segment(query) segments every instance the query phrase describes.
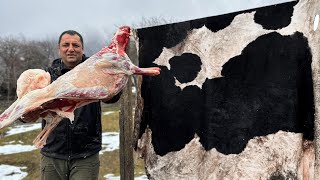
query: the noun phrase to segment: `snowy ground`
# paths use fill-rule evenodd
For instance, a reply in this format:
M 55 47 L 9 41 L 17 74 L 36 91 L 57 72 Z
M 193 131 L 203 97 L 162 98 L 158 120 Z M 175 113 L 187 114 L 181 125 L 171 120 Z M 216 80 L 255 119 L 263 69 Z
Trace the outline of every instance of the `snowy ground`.
M 106 133 L 102 133 L 102 151 L 101 149 L 100 154 L 102 154 L 107 151 L 113 151 L 117 149 L 119 149 L 119 133 L 117 132 L 104 132 Z
M 27 173 L 21 170 L 26 169 L 26 167 L 20 167 L 8 165 L 0 165 L 0 180 L 18 180 L 22 179 L 27 176 Z
M 120 180 L 120 176 L 114 176 L 114 174 L 108 174 L 104 176 L 106 179 L 107 180 Z M 135 177 L 134 180 L 148 180 L 147 176 L 145 175 L 141 175 L 143 176 Z
M 0 180 L 18 180 L 22 179 L 27 176 L 27 172 L 22 171 L 27 167 L 20 167 L 3 164 L 0 163 Z M 24 145 L 22 141 L 12 141 L 5 144 L 7 145 L 0 146 L 0 155 L 14 154 L 23 152 L 32 151 L 36 149 L 33 145 Z M 119 148 L 119 132 L 106 132 L 102 134 L 102 149 L 99 154 L 102 154 L 109 151 L 113 151 Z M 35 130 L 41 128 L 41 123 L 36 123 L 34 124 L 19 125 L 12 127 L 10 127 L 5 136 L 10 136 L 16 134 L 22 133 Z M 108 174 L 104 176 L 107 180 L 120 180 L 120 176 L 115 176 L 112 174 Z M 148 178 L 145 175 L 135 178 L 135 180 L 144 180 Z M 106 115 L 111 114 L 116 112 L 111 111 L 109 112 L 105 112 L 102 114 Z
M 115 113 L 117 111 L 107 111 L 109 112 L 104 112 L 101 114 L 106 115 L 107 115 Z
M 22 133 L 35 130 L 41 128 L 41 123 L 33 123 L 35 124 L 30 124 L 18 125 L 13 127 L 9 127 L 9 131 L 7 131 L 5 136 L 10 136 L 16 134 Z
M 32 145 L 24 145 L 22 141 L 17 141 L 19 142 L 13 141 L 9 142 L 7 142 L 6 145 L 0 146 L 0 155 L 3 155 L 12 154 L 30 151 L 37 149 Z M 10 136 L 16 134 L 22 133 L 35 130 L 41 128 L 41 123 L 33 123 L 35 124 L 20 125 L 9 127 L 9 130 L 7 131 L 5 136 Z

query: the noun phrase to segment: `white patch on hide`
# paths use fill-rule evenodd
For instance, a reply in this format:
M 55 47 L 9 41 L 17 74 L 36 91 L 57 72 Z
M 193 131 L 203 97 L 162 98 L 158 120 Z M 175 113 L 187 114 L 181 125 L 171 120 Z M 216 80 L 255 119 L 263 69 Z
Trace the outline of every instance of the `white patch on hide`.
M 296 177 L 301 178 L 302 174 L 299 170 L 299 163 L 301 159 L 303 151 L 302 146 L 303 141 L 301 133 L 295 133 L 280 131 L 276 133 L 265 136 L 256 137 L 250 140 L 244 150 L 239 154 L 233 154 L 225 155 L 219 152 L 214 148 L 208 151 L 205 150 L 199 141 L 199 137 L 195 136 L 182 150 L 174 152 L 170 152 L 163 156 L 156 155 L 151 142 L 151 130 L 147 129 L 140 140 L 138 146 L 145 157 L 147 172 L 152 178 L 161 180 L 170 179 L 170 180 L 181 179 L 191 180 L 196 179 L 241 179 L 245 180 L 268 179 L 272 173 L 279 172 L 283 174 L 288 174 L 292 173 Z
M 254 16 L 255 12 L 239 14 L 235 17 L 230 25 L 219 31 L 213 32 L 204 26 L 198 29 L 194 29 L 189 32 L 187 36 L 182 42 L 171 48 L 163 48 L 162 53 L 153 61 L 160 66 L 165 66 L 170 70 L 169 60 L 175 56 L 180 56 L 184 53 L 190 53 L 198 55 L 202 62 L 201 69 L 195 79 L 190 82 L 182 83 L 175 78 L 175 85 L 182 89 L 186 87 L 195 85 L 201 88 L 206 79 L 221 78 L 222 67 L 227 61 L 233 57 L 240 55 L 242 51 L 247 45 L 255 40 L 262 35 L 273 32 L 277 32 L 283 35 L 290 35 L 298 31 L 303 32 L 305 36 L 311 27 L 304 25 L 309 15 L 305 13 L 308 8 L 305 3 L 300 1 L 295 7 L 291 22 L 287 27 L 276 30 L 265 30 L 261 25 L 254 22 Z

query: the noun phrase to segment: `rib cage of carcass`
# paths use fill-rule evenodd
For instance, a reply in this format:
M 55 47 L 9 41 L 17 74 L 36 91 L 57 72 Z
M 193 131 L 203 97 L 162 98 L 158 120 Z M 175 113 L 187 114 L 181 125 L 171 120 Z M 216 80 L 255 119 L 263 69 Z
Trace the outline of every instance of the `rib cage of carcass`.
M 40 119 L 44 118 L 47 122 L 45 127 L 35 139 L 33 144 L 38 148 L 42 148 L 45 144 L 47 138 L 50 133 L 62 119 L 64 117 L 69 118 L 72 122 L 74 118 L 73 112 L 77 108 L 99 100 L 106 100 L 110 99 L 121 91 L 125 86 L 129 76 L 134 74 L 147 75 L 156 75 L 160 74 L 160 68 L 156 67 L 146 68 L 140 68 L 131 63 L 130 59 L 125 52 L 129 39 L 130 31 L 130 27 L 124 26 L 117 30 L 112 40 L 110 45 L 105 47 L 85 61 L 66 73 L 50 84 L 50 77 L 49 73 L 39 69 L 29 69 L 21 74 L 17 82 L 17 91 L 18 99 L 6 110 L 0 116 L 0 129 L 19 119 L 25 122 L 34 122 Z

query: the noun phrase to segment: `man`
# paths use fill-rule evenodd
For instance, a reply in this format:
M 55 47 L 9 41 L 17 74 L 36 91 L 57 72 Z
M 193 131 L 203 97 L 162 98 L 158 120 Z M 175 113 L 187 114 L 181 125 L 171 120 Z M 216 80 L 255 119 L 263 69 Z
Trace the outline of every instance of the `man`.
M 102 138 L 101 119 L 101 111 L 100 102 L 95 102 L 79 108 L 75 110 L 75 118 L 73 123 L 71 124 L 69 119 L 63 119 L 48 137 L 46 144 L 41 151 L 42 155 L 41 162 L 41 179 L 45 180 L 50 179 L 54 180 L 61 179 L 65 180 L 70 179 L 87 179 L 98 179 L 99 169 L 100 164 L 99 157 L 99 152 L 101 149 Z M 62 33 L 59 38 L 59 52 L 60 58 L 53 61 L 52 66 L 46 69 L 50 73 L 52 81 L 56 80 L 60 76 L 87 59 L 84 54 L 83 38 L 77 31 L 69 30 Z M 120 96 L 119 94 L 106 103 L 111 103 L 116 102 Z M 43 119 L 43 127 L 47 123 Z

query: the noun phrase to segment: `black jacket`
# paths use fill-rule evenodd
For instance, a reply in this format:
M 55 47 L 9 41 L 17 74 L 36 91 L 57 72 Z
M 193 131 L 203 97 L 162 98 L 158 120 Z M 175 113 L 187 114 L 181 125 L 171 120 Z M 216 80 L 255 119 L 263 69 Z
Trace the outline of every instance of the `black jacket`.
M 101 116 L 101 109 L 100 102 L 95 102 L 79 108 L 75 110 L 75 118 L 72 124 L 69 119 L 65 118 L 61 121 L 58 125 L 51 133 L 47 139 L 46 144 L 42 149 L 41 153 L 46 156 L 61 159 L 71 159 L 84 158 L 97 153 L 101 150 L 102 139 Z M 50 73 L 52 82 L 60 76 L 68 71 L 69 71 L 62 62 L 60 58 L 53 61 L 53 62 L 51 67 L 46 68 L 46 71 Z M 120 93 L 108 102 L 109 103 L 115 102 L 120 98 Z M 43 120 L 42 124 L 43 128 L 45 124 L 45 120 Z M 83 61 L 87 59 L 84 55 Z

